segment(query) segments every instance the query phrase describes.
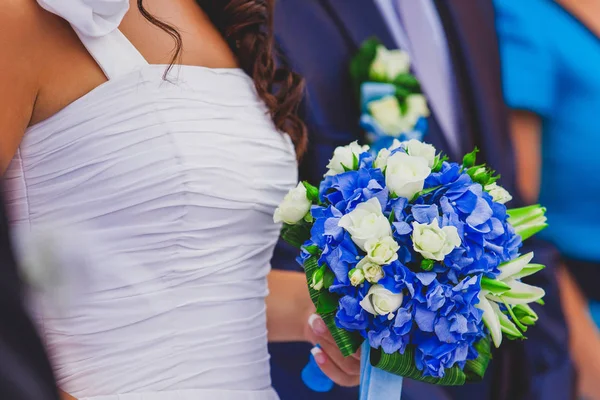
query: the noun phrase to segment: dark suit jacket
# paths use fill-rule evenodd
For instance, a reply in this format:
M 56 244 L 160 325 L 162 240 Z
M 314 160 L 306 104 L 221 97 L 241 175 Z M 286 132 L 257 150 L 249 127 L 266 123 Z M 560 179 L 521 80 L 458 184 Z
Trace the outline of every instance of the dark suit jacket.
M 365 39 L 375 36 L 390 48 L 395 46 L 385 23 L 372 0 L 277 0 L 275 8 L 275 28 L 282 61 L 306 77 L 307 96 L 300 111 L 310 131 L 310 147 L 300 168 L 301 179 L 316 183 L 320 181 L 335 147 L 361 138 L 358 102 L 350 86 L 349 62 Z M 508 129 L 507 109 L 503 101 L 500 77 L 500 65 L 494 23 L 494 12 L 491 0 L 435 0 L 445 30 L 455 72 L 464 126 L 461 152 L 466 153 L 476 144 L 481 150 L 479 160 L 485 161 L 502 175 L 501 184 L 516 195 L 514 161 Z M 497 353 L 484 382 L 460 388 L 444 389 L 414 382 L 405 382 L 405 398 L 442 399 L 568 399 L 571 395 L 573 372 L 567 351 L 568 345 L 566 327 L 558 299 L 558 291 L 553 270 L 556 264 L 555 251 L 550 247 L 538 243 L 535 247 L 539 262 L 545 262 L 549 267 L 537 276 L 535 281 L 547 291 L 546 307 L 538 310 L 541 316 L 538 326 L 529 330 L 527 342 L 504 342 L 501 350 Z M 308 392 L 300 380 L 300 372 L 308 358 L 310 346 L 303 344 L 271 344 L 273 382 L 283 400 L 302 399 L 357 399 L 357 390 L 338 388 L 326 394 Z M 296 251 L 281 243 L 276 250 L 273 268 L 299 269 L 294 260 Z M 426 140 L 452 156 L 433 116 Z M 512 205 L 519 206 L 518 194 Z
M 58 400 L 58 395 L 52 371 L 41 342 L 32 323 L 26 313 L 23 305 L 22 288 L 11 248 L 7 223 L 3 206 L 0 202 L 0 399 L 13 400 Z

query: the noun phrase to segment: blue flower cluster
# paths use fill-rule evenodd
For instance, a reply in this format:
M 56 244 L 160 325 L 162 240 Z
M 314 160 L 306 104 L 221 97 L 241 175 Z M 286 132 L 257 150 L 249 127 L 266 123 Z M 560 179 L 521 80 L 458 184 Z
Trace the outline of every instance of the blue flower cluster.
M 335 320 L 339 328 L 360 333 L 375 348 L 380 348 L 387 353 L 404 352 L 408 346 L 414 346 L 415 364 L 424 376 L 443 377 L 445 369 L 457 365 L 462 369 L 467 361 L 478 357 L 474 344 L 488 334 L 482 320 L 482 311 L 476 307 L 481 289 L 481 277 L 493 278 L 499 275 L 498 265 L 516 258 L 522 241 L 509 223 L 506 206 L 495 202 L 480 184 L 474 182 L 459 164 L 444 162 L 425 181 L 423 191 L 413 199 L 392 196 L 387 188 L 384 172 L 374 166 L 374 156 L 365 151 L 358 158 L 358 169 L 324 178 L 319 189 L 320 204 L 312 207 L 311 214 L 314 220 L 310 239 L 304 246 L 317 246 L 320 253 L 319 264 L 328 266 L 335 277 L 328 291 L 341 295 Z M 394 240 L 399 244 L 398 259 L 382 267 L 384 276 L 377 283 L 392 293 L 403 295 L 400 307 L 386 315 L 376 315 L 365 310 L 361 304 L 374 284 L 366 280 L 357 285 L 352 283 L 349 274 L 366 254 L 353 241 L 350 233 L 340 227 L 340 220 L 359 205 L 374 198 L 379 201 L 384 216 L 389 219 Z M 413 236 L 414 224 L 430 224 L 436 220 L 440 228 L 455 227 L 462 242 L 441 260 L 423 264 L 424 257 L 414 249 Z M 304 251 L 300 261 L 304 261 L 310 254 Z M 405 151 L 401 147 L 391 152 Z

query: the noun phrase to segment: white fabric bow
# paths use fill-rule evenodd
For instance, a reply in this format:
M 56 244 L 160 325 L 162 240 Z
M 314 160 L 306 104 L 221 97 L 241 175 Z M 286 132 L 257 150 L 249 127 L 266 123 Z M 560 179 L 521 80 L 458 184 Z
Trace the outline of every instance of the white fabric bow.
M 87 36 L 98 37 L 104 36 L 118 28 L 124 16 L 127 12 L 129 8 L 129 0 L 37 0 L 40 6 L 46 10 L 59 16 L 66 20 L 80 33 Z

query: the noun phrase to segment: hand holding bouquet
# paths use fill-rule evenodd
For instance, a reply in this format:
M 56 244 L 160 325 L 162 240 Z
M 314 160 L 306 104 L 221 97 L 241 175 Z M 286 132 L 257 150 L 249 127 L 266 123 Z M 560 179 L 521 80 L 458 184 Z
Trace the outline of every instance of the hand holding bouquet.
M 532 263 L 533 253 L 520 255 L 521 242 L 546 227 L 544 209 L 539 206 L 508 210 L 504 204 L 512 198 L 497 182 L 498 177 L 484 165 L 476 165 L 476 150 L 465 156 L 462 164 L 450 163 L 430 145 L 411 139 L 372 154 L 368 146 L 361 146 L 356 143 L 337 148 L 328 166 L 329 170 L 318 188 L 304 182 L 289 193 L 275 214 L 275 222 L 284 222 L 282 237 L 302 250 L 299 259 L 306 272 L 311 298 L 344 355 L 352 355 L 365 341 L 370 349 L 370 364 L 374 367 L 392 374 L 442 385 L 459 385 L 482 378 L 490 359 L 490 345 L 500 346 L 502 339 L 522 339 L 528 327 L 536 322 L 538 316 L 528 304 L 542 301 L 544 290 L 522 282 L 521 278 L 538 272 L 544 266 Z

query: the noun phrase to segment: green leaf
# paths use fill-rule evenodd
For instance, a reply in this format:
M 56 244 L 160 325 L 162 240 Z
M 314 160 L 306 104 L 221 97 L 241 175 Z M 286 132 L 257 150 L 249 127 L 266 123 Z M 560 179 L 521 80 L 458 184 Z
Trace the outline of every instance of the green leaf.
M 499 280 L 483 277 L 481 280 L 481 285 L 482 289 L 486 290 L 494 294 L 498 295 L 506 292 L 510 290 L 510 286 L 503 282 Z
M 478 354 L 476 359 L 467 361 L 463 370 L 456 366 L 445 370 L 445 376 L 442 378 L 424 377 L 422 372 L 417 369 L 414 361 L 415 355 L 415 349 L 414 345 L 409 345 L 403 354 L 398 353 L 388 354 L 379 349 L 370 348 L 370 361 L 373 366 L 396 375 L 427 383 L 448 386 L 453 386 L 462 385 L 468 382 L 477 382 L 482 380 L 484 376 L 491 359 L 491 349 L 489 336 L 474 344 Z
M 326 290 L 320 292 L 317 306 L 317 310 L 316 310 L 318 314 L 327 314 L 336 311 L 339 305 L 339 295 L 330 292 Z
M 311 255 L 315 256 L 319 255 L 320 251 L 319 247 L 315 245 L 310 245 L 312 246 L 305 246 L 303 247 L 304 251 L 305 251 Z
M 370 362 L 375 367 L 399 376 L 428 383 L 449 386 L 459 386 L 465 384 L 467 379 L 465 373 L 457 366 L 445 370 L 445 376 L 442 378 L 435 378 L 430 376 L 424 377 L 422 371 L 418 370 L 415 364 L 415 351 L 413 345 L 409 345 L 403 354 L 396 352 L 392 354 L 388 354 L 379 349 L 371 349 L 370 356 Z
M 442 163 L 449 160 L 448 156 L 439 154 L 435 157 L 434 164 L 432 168 L 432 172 L 439 172 L 444 164 Z
M 542 207 L 539 205 L 530 206 L 506 211 L 509 216 L 508 222 L 515 228 L 516 233 L 520 235 L 523 241 L 544 229 L 548 226 L 546 222 L 547 220 L 546 215 L 545 217 L 546 208 Z
M 408 105 L 405 99 L 403 101 L 399 101 L 399 106 L 401 115 L 406 115 L 408 111 Z
M 354 154 L 353 152 L 353 170 L 358 170 L 359 164 L 359 159 L 355 152 Z
M 369 77 L 371 66 L 377 54 L 377 48 L 381 43 L 376 39 L 369 39 L 364 42 L 355 57 L 351 60 L 350 67 L 350 74 L 355 92 L 358 99 L 360 96 L 360 86 L 365 82 L 369 80 Z
M 545 303 L 543 299 L 540 299 L 534 302 L 536 303 L 543 306 L 545 305 Z
M 477 154 L 479 150 L 476 146 L 475 149 L 471 152 L 467 154 L 463 157 L 463 166 L 468 169 L 474 167 L 475 165 Z
M 430 271 L 433 269 L 435 262 L 434 260 L 424 259 L 423 259 L 421 263 L 421 269 L 425 270 L 426 271 Z
M 547 267 L 541 264 L 529 264 L 521 270 L 522 271 L 518 273 L 514 275 L 513 274 L 513 278 L 518 279 L 532 275 L 546 268 Z
M 522 324 L 516 316 L 511 306 L 504 301 L 504 307 L 505 305 L 507 311 L 511 318 L 511 321 L 518 326 L 519 329 L 524 332 L 527 330 L 527 327 Z M 510 334 L 513 336 L 515 335 Z
M 308 212 L 304 217 L 303 219 L 306 223 L 311 224 L 315 223 L 314 222 L 314 218 L 310 212 Z
M 492 357 L 491 352 L 491 342 L 489 336 L 477 342 L 474 346 L 478 353 L 478 357 L 476 359 L 467 361 L 464 370 L 467 377 L 467 382 L 477 382 L 483 380 L 487 368 Z
M 545 208 L 538 204 L 530 206 L 506 210 L 509 217 L 513 224 L 518 224 L 522 222 L 539 216 L 544 214 L 546 210 Z
M 341 164 L 342 168 L 343 166 L 344 172 L 346 172 L 353 171 L 354 169 L 348 167 L 342 163 Z
M 490 179 L 493 172 L 488 169 L 485 164 L 481 165 L 478 165 L 471 167 L 467 170 L 467 174 L 470 176 L 473 181 L 480 184 L 485 187 L 488 184 Z
M 390 223 L 391 225 L 394 221 L 395 223 L 395 213 L 393 209 L 392 209 L 389 215 L 388 220 Z
M 520 227 L 515 227 L 515 233 L 521 236 L 522 242 L 526 240 L 548 227 L 548 224 L 544 222 L 545 223 L 535 223 L 518 226 Z M 544 219 L 545 221 L 545 216 Z
M 411 93 L 410 91 L 404 88 L 400 87 L 396 87 L 395 92 L 395 97 L 397 98 L 398 102 L 400 105 L 404 104 L 406 109 L 406 99 Z M 401 106 L 401 110 L 403 116 L 404 112 Z
M 306 181 L 302 182 L 307 192 L 307 197 L 310 201 L 314 203 L 318 203 L 319 201 L 319 192 L 318 188 L 317 188 Z
M 318 261 L 318 257 L 312 256 L 306 260 L 303 265 L 305 272 L 307 283 L 308 288 L 311 299 L 314 305 L 317 306 L 320 292 L 315 290 L 311 287 L 313 274 L 319 269 Z
M 413 75 L 409 73 L 404 73 L 397 75 L 395 79 L 393 80 L 393 84 L 400 88 L 404 89 L 406 91 L 410 94 L 421 93 L 421 86 L 419 80 Z
M 508 316 L 501 312 L 499 306 L 493 302 L 489 302 L 494 310 L 494 312 L 498 318 L 499 323 L 501 331 L 506 334 L 510 336 L 515 338 L 522 337 L 522 333 L 518 329 L 514 323 L 510 320 Z
M 502 336 L 498 313 L 499 313 L 499 307 L 492 301 L 491 301 L 481 294 L 479 296 L 480 303 L 475 306 L 483 311 L 483 322 L 490 332 L 492 340 L 496 348 L 498 348 L 502 341 Z
M 516 280 L 512 279 L 504 282 L 511 286 L 511 290 L 501 295 L 501 299 L 509 304 L 525 304 L 529 303 L 534 302 L 540 299 L 545 295 L 545 291 L 541 288 L 534 286 L 526 284 Z
M 353 355 L 360 347 L 364 340 L 360 334 L 356 332 L 349 332 L 337 326 L 335 322 L 335 312 L 320 315 L 327 326 L 335 341 L 343 356 L 346 357 Z
M 323 285 L 324 289 L 329 289 L 329 287 L 331 287 L 334 281 L 335 277 L 334 273 L 329 269 L 328 269 L 324 272 L 323 281 L 324 282 Z
M 513 307 L 513 312 L 522 324 L 527 325 L 534 325 L 537 321 L 539 317 L 535 312 L 529 305 L 525 304 L 521 304 Z
M 442 185 L 441 185 L 430 188 L 426 189 L 425 189 L 415 194 L 411 200 L 411 202 L 412 202 L 416 201 L 419 197 L 424 196 L 433 192 L 434 192 L 442 187 Z
M 281 236 L 284 241 L 297 248 L 300 249 L 305 242 L 310 238 L 310 231 L 311 225 L 301 220 L 298 224 L 292 225 L 284 224 L 281 231 Z
M 499 269 L 501 272 L 497 279 L 502 280 L 515 275 L 521 272 L 529 263 L 534 257 L 534 253 L 530 252 L 508 262 L 504 263 L 499 266 Z

